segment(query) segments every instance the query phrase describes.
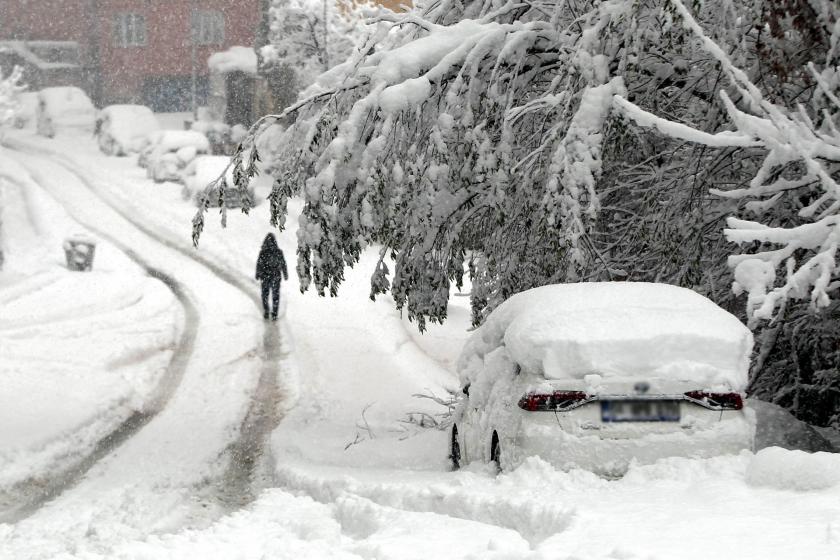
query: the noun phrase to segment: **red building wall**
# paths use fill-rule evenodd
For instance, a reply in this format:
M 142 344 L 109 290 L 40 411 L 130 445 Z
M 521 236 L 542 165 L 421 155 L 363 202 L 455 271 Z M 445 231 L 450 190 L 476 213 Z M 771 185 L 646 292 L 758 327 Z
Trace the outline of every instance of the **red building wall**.
M 123 101 L 144 101 L 152 85 L 183 83 L 192 75 L 191 10 L 217 10 L 224 15 L 224 39 L 223 43 L 197 46 L 196 66 L 199 78 L 203 80 L 208 75 L 207 59 L 211 54 L 236 45 L 252 46 L 260 17 L 258 0 L 0 0 L 0 39 L 45 40 L 70 40 L 79 42 L 88 76 L 90 93 L 102 104 Z M 115 17 L 121 13 L 139 14 L 145 18 L 146 45 L 123 47 L 115 40 Z

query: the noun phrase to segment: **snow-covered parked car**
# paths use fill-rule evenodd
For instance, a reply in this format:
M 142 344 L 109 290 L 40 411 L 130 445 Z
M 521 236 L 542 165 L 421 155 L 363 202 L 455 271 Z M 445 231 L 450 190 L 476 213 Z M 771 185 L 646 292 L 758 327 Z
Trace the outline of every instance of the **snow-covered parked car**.
M 37 121 L 39 98 L 38 92 L 21 92 L 18 97 L 18 109 L 15 114 L 13 125 L 17 128 L 21 129 L 34 127 Z
M 80 88 L 71 86 L 45 88 L 38 93 L 38 102 L 36 116 L 38 134 L 49 137 L 65 133 L 81 135 L 92 135 L 95 125 L 96 111 L 89 97 Z
M 184 171 L 197 156 L 209 153 L 210 146 L 207 137 L 198 131 L 164 130 L 150 134 L 150 142 L 142 152 L 138 160 L 139 165 L 146 168 L 148 177 L 158 182 L 167 181 L 183 181 Z
M 160 125 L 151 109 L 141 105 L 111 105 L 101 110 L 96 121 L 96 133 L 99 146 L 104 154 L 119 156 L 140 152 L 150 141 L 150 135 L 160 129 Z
M 201 204 L 206 194 L 209 207 L 219 207 L 219 187 L 207 188 L 224 173 L 227 186 L 225 190 L 224 205 L 228 208 L 241 208 L 244 203 L 251 207 L 255 205 L 254 188 L 249 188 L 247 194 L 247 200 L 243 200 L 242 192 L 238 189 L 232 187 L 233 179 L 232 167 L 228 167 L 231 160 L 229 156 L 221 156 L 203 155 L 196 158 L 186 169 L 184 175 L 184 192 L 185 198 L 193 197 L 197 204 Z
M 581 467 L 609 476 L 622 474 L 632 460 L 646 464 L 667 456 L 704 457 L 735 453 L 754 447 L 755 414 L 743 406 L 753 339 L 750 331 L 735 317 L 694 291 L 664 284 L 610 282 L 552 285 L 521 292 L 500 305 L 468 340 L 457 364 L 465 396 L 455 416 L 448 449 L 455 468 L 470 461 L 494 461 L 500 470 L 516 467 L 528 456 L 538 456 L 560 468 Z

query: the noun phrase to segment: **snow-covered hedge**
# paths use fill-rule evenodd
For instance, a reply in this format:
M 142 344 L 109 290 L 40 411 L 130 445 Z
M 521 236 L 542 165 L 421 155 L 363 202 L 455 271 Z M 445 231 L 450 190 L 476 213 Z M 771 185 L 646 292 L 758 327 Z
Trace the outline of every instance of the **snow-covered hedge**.
M 15 67 L 7 77 L 0 73 L 0 126 L 4 126 L 14 121 L 20 109 L 19 99 L 21 92 L 25 89 L 22 84 L 23 72 L 21 67 Z

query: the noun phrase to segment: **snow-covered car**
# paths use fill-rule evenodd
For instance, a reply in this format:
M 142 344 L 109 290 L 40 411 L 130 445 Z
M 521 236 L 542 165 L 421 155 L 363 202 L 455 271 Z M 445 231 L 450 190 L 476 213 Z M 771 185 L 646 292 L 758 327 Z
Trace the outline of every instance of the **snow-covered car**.
M 81 135 L 91 135 L 94 131 L 96 116 L 96 111 L 89 97 L 80 88 L 72 86 L 62 86 L 45 88 L 38 93 L 38 102 L 36 116 L 38 134 L 49 137 L 65 133 Z
M 21 92 L 18 97 L 18 109 L 15 114 L 13 125 L 17 128 L 21 129 L 26 128 L 33 127 L 37 121 L 37 116 L 39 100 L 38 92 Z
M 231 145 L 230 136 L 231 127 L 223 122 L 207 120 L 198 120 L 191 123 L 190 130 L 201 132 L 207 137 L 211 147 L 211 152 L 217 154 L 221 154 L 230 152 Z
M 155 132 L 150 135 L 150 142 L 141 153 L 137 163 L 146 168 L 148 177 L 158 182 L 167 181 L 183 182 L 184 171 L 197 156 L 207 154 L 210 148 L 209 141 L 205 135 L 197 131 L 169 130 Z
M 632 461 L 648 463 L 667 456 L 705 457 L 739 452 L 754 447 L 755 414 L 744 406 L 750 354 L 753 343 L 751 332 L 735 317 L 694 291 L 664 284 L 609 282 L 544 286 L 516 294 L 491 313 L 484 324 L 467 341 L 458 363 L 464 396 L 455 417 L 448 449 L 455 468 L 469 461 L 495 462 L 498 469 L 513 469 L 529 456 L 538 456 L 560 468 L 580 467 L 608 476 L 621 475 Z
M 228 187 L 225 191 L 224 203 L 227 208 L 241 208 L 244 202 L 251 208 L 255 205 L 254 189 L 249 187 L 245 201 L 240 190 L 232 187 L 233 179 L 232 167 L 228 167 L 231 160 L 229 156 L 219 156 L 205 155 L 197 157 L 185 170 L 184 177 L 184 198 L 192 198 L 200 205 L 206 196 L 210 207 L 219 207 L 219 191 L 218 187 L 208 188 L 216 180 L 225 172 L 225 180 Z
M 111 105 L 101 110 L 96 121 L 96 133 L 99 146 L 104 154 L 119 156 L 140 152 L 150 141 L 150 135 L 160 129 L 160 125 L 151 109 L 141 105 Z

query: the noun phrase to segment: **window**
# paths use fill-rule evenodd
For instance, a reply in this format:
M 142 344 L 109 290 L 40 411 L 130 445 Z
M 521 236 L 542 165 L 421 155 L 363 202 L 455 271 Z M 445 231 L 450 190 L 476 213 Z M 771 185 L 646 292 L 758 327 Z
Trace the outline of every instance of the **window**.
M 196 43 L 200 45 L 211 45 L 224 43 L 225 31 L 225 22 L 223 13 L 216 10 L 202 10 L 194 13 L 192 20 L 193 30 L 193 36 Z
M 120 47 L 129 47 L 144 46 L 147 44 L 146 23 L 145 16 L 134 13 L 121 13 L 114 16 L 114 36 L 115 44 Z

